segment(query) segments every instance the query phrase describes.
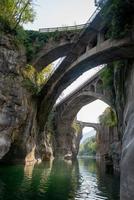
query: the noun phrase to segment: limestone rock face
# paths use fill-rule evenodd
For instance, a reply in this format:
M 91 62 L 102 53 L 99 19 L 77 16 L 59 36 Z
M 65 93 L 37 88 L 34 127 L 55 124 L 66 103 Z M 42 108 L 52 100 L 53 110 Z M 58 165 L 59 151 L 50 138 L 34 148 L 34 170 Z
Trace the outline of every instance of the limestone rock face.
M 123 116 L 123 126 L 124 132 L 122 142 L 122 150 L 121 169 L 121 200 L 130 200 L 134 199 L 134 189 L 133 191 L 134 185 L 134 62 L 133 64 L 131 63 L 132 64 L 128 66 L 126 77 L 125 86 L 124 84 L 125 90 L 125 94 L 124 92 L 125 100 L 125 106 Z
M 25 55 L 23 50 L 19 49 L 13 44 L 13 40 L 10 36 L 8 37 L 1 36 L 0 39 L 0 97 L 0 159 L 7 160 L 20 159 L 25 157 L 26 153 L 30 152 L 33 148 L 35 144 L 35 121 L 36 107 L 32 101 L 31 103 L 31 97 L 26 90 L 22 85 L 22 81 L 21 70 L 25 65 Z
M 82 136 L 82 126 L 81 128 L 79 124 L 79 129 L 77 130 L 74 129 L 76 128 L 73 128 L 71 124 L 72 124 L 70 120 L 70 127 L 69 125 L 68 127 L 69 123 L 63 123 L 65 122 L 56 116 L 55 121 L 56 126 L 55 133 L 56 133 L 55 138 L 55 142 L 54 151 L 55 157 L 61 157 L 65 159 L 72 160 L 70 159 L 75 159 L 77 157 L 79 149 L 79 146 L 80 140 Z M 75 119 L 74 122 L 75 124 Z
M 119 172 L 120 171 L 120 167 L 121 151 L 121 142 L 119 138 L 117 127 L 109 127 L 100 125 L 99 127 L 99 131 L 97 135 L 97 144 L 98 148 L 97 151 L 97 155 L 104 160 L 106 166 L 108 164 L 112 166 L 114 170 L 115 171 Z
M 45 132 L 40 133 L 40 136 L 37 141 L 38 141 L 38 146 L 37 144 L 38 148 L 37 146 L 38 151 L 38 155 L 39 159 L 43 160 L 41 161 L 45 161 L 48 160 L 46 161 L 53 159 L 53 141 L 52 141 L 53 139 L 50 134 L 47 134 L 47 131 L 43 131 Z

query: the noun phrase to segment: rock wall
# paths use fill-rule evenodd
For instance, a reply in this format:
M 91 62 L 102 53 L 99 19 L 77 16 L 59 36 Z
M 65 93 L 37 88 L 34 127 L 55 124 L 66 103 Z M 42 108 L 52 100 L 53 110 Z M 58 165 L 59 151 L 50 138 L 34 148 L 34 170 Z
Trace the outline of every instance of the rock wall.
M 37 129 L 36 118 L 36 102 L 27 91 L 23 86 L 22 82 L 23 78 L 21 75 L 21 71 L 25 64 L 25 53 L 23 48 L 15 45 L 14 39 L 10 36 L 6 37 L 4 36 L 0 36 L 0 74 L 1 78 L 0 81 L 0 156 L 1 162 L 14 162 L 19 161 L 24 162 L 25 159 L 30 162 L 34 160 L 34 154 L 36 143 L 36 133 Z
M 119 137 L 117 127 L 112 127 L 104 126 L 100 125 L 99 131 L 97 135 L 97 154 L 100 158 L 104 160 L 107 170 L 109 170 L 109 168 L 113 169 L 115 172 L 119 172 L 120 171 L 120 167 L 121 151 L 121 140 L 120 142 Z
M 31 163 L 37 160 L 50 160 L 53 156 L 54 151 L 56 156 L 58 153 L 58 144 L 63 152 L 63 148 L 67 147 L 66 154 L 71 150 L 67 146 L 69 142 L 72 144 L 73 138 L 71 135 L 64 137 L 55 135 L 55 132 L 51 132 L 48 127 L 43 131 L 41 132 L 38 124 L 37 117 L 37 113 L 38 99 L 30 94 L 25 88 L 23 83 L 24 79 L 22 75 L 22 71 L 26 64 L 26 60 L 24 48 L 20 45 L 16 45 L 14 38 L 10 36 L 6 36 L 0 35 L 0 73 L 1 77 L 0 82 L 0 162 L 6 162 L 11 163 L 22 162 Z
M 133 60 L 125 61 L 115 63 L 114 75 L 113 80 L 114 86 L 113 84 L 115 95 L 115 108 L 118 118 L 118 125 L 117 129 L 120 143 L 121 151 L 120 172 L 121 172 L 120 193 L 120 199 L 123 200 L 130 200 L 134 199 L 134 164 L 133 160 L 134 156 L 134 62 Z M 118 152 L 117 150 L 116 153 Z
M 122 97 L 124 100 L 124 109 L 122 109 L 122 113 L 123 119 L 122 124 L 123 130 L 122 145 L 122 149 L 121 168 L 121 195 L 120 199 L 123 200 L 130 200 L 134 199 L 134 189 L 133 191 L 134 185 L 134 139 L 134 62 L 132 61 L 126 65 L 126 69 L 122 69 L 125 75 L 124 88 L 124 92 L 122 93 Z
M 54 140 L 54 155 L 55 157 L 59 157 L 67 159 L 76 159 L 77 155 L 78 155 L 79 147 L 80 140 L 82 136 L 82 128 L 79 123 L 78 124 L 74 118 L 74 120 L 73 125 L 71 121 L 69 127 L 60 119 L 62 118 L 57 117 L 58 113 L 55 113 L 53 121 L 54 125 L 53 130 L 54 130 L 54 134 L 53 134 L 55 139 Z

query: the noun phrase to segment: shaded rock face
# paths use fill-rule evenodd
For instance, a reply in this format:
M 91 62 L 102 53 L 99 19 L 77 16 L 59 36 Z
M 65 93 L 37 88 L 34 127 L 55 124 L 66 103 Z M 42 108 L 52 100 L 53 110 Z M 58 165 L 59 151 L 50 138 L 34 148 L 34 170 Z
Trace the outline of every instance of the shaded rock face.
M 76 125 L 79 126 L 78 130 L 75 130 L 75 128 L 73 128 L 72 124 L 70 121 L 70 126 L 65 126 L 69 124 L 65 124 L 61 119 L 56 116 L 55 117 L 55 138 L 54 153 L 55 157 L 59 157 L 67 159 L 76 159 L 76 158 L 78 154 L 80 141 L 82 137 L 82 127 L 80 125 Z M 75 123 L 76 123 L 75 119 L 74 122 Z
M 130 200 L 134 199 L 134 189 L 133 191 L 134 185 L 134 62 L 130 64 L 129 64 L 127 69 L 126 78 L 124 85 L 125 93 L 122 95 L 124 95 L 125 103 L 123 115 L 123 128 L 124 132 L 122 142 L 122 150 L 121 169 L 121 200 Z
M 114 171 L 118 172 L 120 171 L 120 167 L 121 151 L 121 142 L 119 138 L 117 127 L 110 127 L 102 126 L 100 125 L 99 131 L 97 135 L 97 144 L 98 148 L 97 151 L 97 155 L 104 160 L 106 167 L 107 167 L 111 166 L 114 170 Z
M 25 53 L 22 47 L 16 46 L 14 41 L 11 36 L 0 36 L 0 98 L 0 162 L 16 163 L 17 162 L 24 162 L 29 165 L 37 160 L 50 160 L 53 156 L 53 141 L 45 131 L 40 132 L 37 121 L 37 98 L 35 98 L 24 88 L 22 72 L 23 67 L 25 67 L 26 63 Z
M 13 43 L 11 37 L 2 37 L 1 35 L 0 40 L 0 97 L 0 158 L 3 161 L 11 161 L 17 159 L 24 159 L 27 153 L 28 154 L 31 150 L 32 152 L 35 145 L 36 127 L 36 122 L 35 118 L 36 114 L 36 105 L 34 101 L 31 101 L 31 97 L 25 89 L 23 88 L 22 83 L 21 68 L 25 66 L 25 59 L 24 52 L 16 47 Z
M 41 161 L 45 161 L 48 160 L 46 161 L 53 159 L 53 153 L 54 143 L 54 139 L 50 133 L 48 131 L 47 133 L 47 128 L 44 132 L 40 133 L 40 135 L 37 140 L 38 141 L 37 144 L 37 160 L 40 159 Z

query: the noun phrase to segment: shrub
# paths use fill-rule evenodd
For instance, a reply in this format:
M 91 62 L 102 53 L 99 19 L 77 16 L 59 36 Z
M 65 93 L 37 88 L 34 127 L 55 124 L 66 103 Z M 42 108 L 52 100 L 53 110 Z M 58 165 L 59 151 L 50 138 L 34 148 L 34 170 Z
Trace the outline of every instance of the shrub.
M 124 37 L 130 30 L 132 25 L 133 15 L 133 7 L 129 2 L 128 0 L 109 0 L 107 4 L 104 8 L 102 13 L 105 20 L 108 26 L 108 36 L 115 39 L 118 38 Z
M 117 125 L 117 116 L 115 112 L 112 108 L 109 107 L 107 108 L 106 109 L 103 113 L 104 114 L 100 115 L 99 120 L 99 122 L 103 125 L 110 127 L 113 127 Z

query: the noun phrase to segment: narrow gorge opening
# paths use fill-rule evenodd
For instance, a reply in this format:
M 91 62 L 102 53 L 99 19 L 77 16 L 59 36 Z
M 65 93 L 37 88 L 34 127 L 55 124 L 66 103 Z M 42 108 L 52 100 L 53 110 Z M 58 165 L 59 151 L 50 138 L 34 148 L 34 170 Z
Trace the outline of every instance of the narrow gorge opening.
M 100 156 L 99 149 L 99 140 L 101 132 L 100 116 L 102 116 L 107 108 L 108 108 L 108 104 L 107 104 L 100 100 L 95 100 L 95 101 L 82 107 L 78 113 L 77 114 L 77 121 L 80 122 L 82 129 L 82 134 L 79 146 L 79 151 L 78 156 L 85 156 L 90 157 L 90 156 L 95 158 L 98 156 Z
M 87 127 L 85 126 L 82 130 L 82 137 L 80 141 L 78 156 L 79 157 L 91 157 L 96 156 L 96 149 L 97 151 L 96 147 L 97 149 L 96 142 L 96 130 L 93 128 Z

